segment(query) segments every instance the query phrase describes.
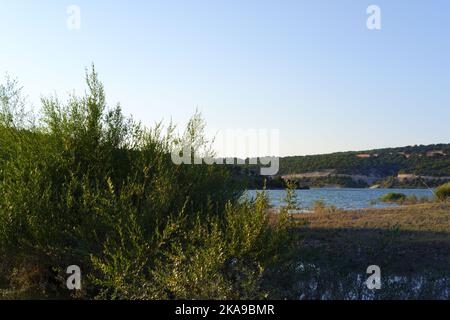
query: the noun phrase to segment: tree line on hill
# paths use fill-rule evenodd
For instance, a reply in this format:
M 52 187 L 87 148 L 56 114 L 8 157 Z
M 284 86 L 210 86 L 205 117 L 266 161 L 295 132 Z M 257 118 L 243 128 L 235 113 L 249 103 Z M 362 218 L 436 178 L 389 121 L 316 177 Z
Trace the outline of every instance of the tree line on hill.
M 312 187 L 337 186 L 361 188 L 376 185 L 389 188 L 400 187 L 409 187 L 413 188 L 429 186 L 437 186 L 449 180 L 450 174 L 450 144 L 434 144 L 430 145 L 421 145 L 393 148 L 378 149 L 363 151 L 342 152 L 329 154 L 317 155 L 284 157 L 280 158 L 280 170 L 276 177 L 261 177 L 258 173 L 258 166 L 247 165 L 237 170 L 237 176 L 248 186 L 259 188 L 265 183 L 270 188 L 280 188 L 284 185 L 282 177 L 295 180 L 299 186 Z M 299 174 L 324 171 L 333 172 L 326 176 L 310 177 L 295 177 Z M 397 180 L 398 174 L 410 174 L 412 178 Z M 359 176 L 370 177 L 369 181 L 357 178 Z

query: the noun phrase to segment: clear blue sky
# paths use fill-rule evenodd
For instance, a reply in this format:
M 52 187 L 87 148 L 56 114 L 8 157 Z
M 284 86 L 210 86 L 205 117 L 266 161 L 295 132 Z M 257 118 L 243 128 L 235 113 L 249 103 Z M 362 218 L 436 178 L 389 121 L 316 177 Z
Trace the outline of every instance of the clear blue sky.
M 362 1 L 353 0 L 341 1 L 268 1 L 260 0 L 100 1 L 0 0 L 0 74 L 8 73 L 18 78 L 33 103 L 38 106 L 40 96 L 54 93 L 63 94 L 73 90 L 80 94 L 84 92 L 83 69 L 94 62 L 104 83 L 109 103 L 121 102 L 124 111 L 147 124 L 163 119 L 183 124 L 197 108 L 202 112 L 211 129 L 240 128 L 281 129 L 281 155 L 298 155 L 405 145 L 450 142 L 450 1 L 440 1 Z M 381 7 L 382 30 L 372 32 L 366 28 L 366 9 L 371 3 Z M 76 3 L 81 9 L 81 30 L 71 31 L 66 28 L 66 7 Z

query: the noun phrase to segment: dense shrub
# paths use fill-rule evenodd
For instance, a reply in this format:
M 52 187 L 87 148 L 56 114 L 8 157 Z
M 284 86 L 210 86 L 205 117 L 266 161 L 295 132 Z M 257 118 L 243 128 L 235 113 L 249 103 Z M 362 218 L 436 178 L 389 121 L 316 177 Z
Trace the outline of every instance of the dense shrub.
M 400 203 L 405 201 L 407 198 L 405 194 L 401 193 L 396 193 L 392 192 L 382 196 L 380 199 L 383 202 L 393 202 L 395 203 L 400 202 Z
M 270 225 L 264 213 L 268 202 L 262 193 L 255 202 L 237 203 L 242 191 L 232 180 L 226 166 L 174 165 L 169 156 L 176 146 L 185 145 L 197 146 L 195 151 L 208 152 L 208 146 L 202 135 L 203 123 L 198 113 L 190 121 L 184 134 L 178 136 L 171 124 L 164 133 L 161 124 L 150 130 L 123 115 L 120 106 L 107 108 L 103 87 L 94 69 L 86 76 L 88 91 L 85 97 L 72 96 L 64 105 L 55 97 L 43 99 L 42 113 L 39 117 L 26 114 L 16 84 L 10 81 L 0 89 L 1 110 L 0 123 L 0 295 L 24 297 L 62 297 L 70 295 L 65 287 L 65 267 L 79 264 L 83 273 L 83 290 L 75 295 L 81 298 L 148 299 L 157 298 L 246 298 L 281 297 L 282 293 L 266 280 L 282 275 L 283 247 L 286 254 L 291 241 L 284 218 Z
M 435 190 L 436 197 L 441 200 L 443 200 L 450 199 L 450 182 L 447 183 L 442 185 Z

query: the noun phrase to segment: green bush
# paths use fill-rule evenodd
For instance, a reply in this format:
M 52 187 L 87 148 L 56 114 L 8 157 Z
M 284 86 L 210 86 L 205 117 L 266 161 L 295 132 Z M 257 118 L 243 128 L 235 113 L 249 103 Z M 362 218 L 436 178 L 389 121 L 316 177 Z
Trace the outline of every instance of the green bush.
M 382 202 L 395 203 L 399 203 L 404 202 L 407 198 L 405 194 L 401 193 L 396 193 L 392 192 L 382 196 L 380 199 Z
M 265 215 L 268 200 L 261 194 L 255 202 L 237 202 L 243 190 L 231 180 L 227 165 L 173 165 L 170 154 L 176 146 L 191 144 L 208 151 L 208 146 L 202 134 L 203 123 L 198 113 L 194 116 L 181 136 L 176 135 L 174 126 L 169 126 L 164 133 L 161 124 L 150 130 L 123 115 L 120 106 L 107 108 L 103 87 L 94 69 L 86 76 L 88 91 L 85 97 L 71 97 L 65 105 L 55 97 L 43 99 L 42 115 L 34 116 L 23 112 L 23 103 L 13 81 L 0 88 L 0 296 L 15 297 L 70 297 L 65 285 L 67 265 L 79 265 L 83 273 L 83 290 L 74 296 L 80 298 L 148 299 L 159 298 L 246 298 L 283 297 L 271 280 L 287 273 L 280 272 L 292 242 L 283 218 L 275 224 L 269 224 Z
M 94 282 L 101 290 L 101 298 L 140 299 L 259 299 L 270 297 L 280 297 L 281 293 L 266 277 L 273 275 L 272 268 L 277 269 L 280 264 L 280 247 L 289 244 L 289 235 L 286 228 L 286 218 L 275 227 L 270 225 L 264 212 L 265 208 L 262 195 L 259 195 L 255 203 L 246 202 L 237 206 L 230 204 L 226 206 L 224 220 L 215 217 L 209 218 L 205 224 L 199 215 L 187 229 L 185 225 L 185 216 L 181 215 L 167 225 L 157 242 L 157 250 L 147 255 L 140 254 L 146 249 L 146 242 L 132 230 L 116 234 L 120 236 L 116 241 L 106 244 L 102 255 L 92 259 L 96 269 L 100 271 L 94 278 Z M 130 242 L 137 248 L 130 252 L 129 247 L 123 249 L 119 243 Z
M 435 190 L 435 194 L 438 199 L 443 201 L 446 200 L 450 198 L 450 182 L 449 182 L 442 185 Z

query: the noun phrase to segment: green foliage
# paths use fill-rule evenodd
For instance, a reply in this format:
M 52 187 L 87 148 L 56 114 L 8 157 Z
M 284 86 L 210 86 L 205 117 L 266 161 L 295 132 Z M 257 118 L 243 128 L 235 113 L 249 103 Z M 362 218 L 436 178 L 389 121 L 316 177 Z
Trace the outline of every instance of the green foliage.
M 406 195 L 402 193 L 397 193 L 393 192 L 382 196 L 380 199 L 383 202 L 388 202 L 399 203 L 404 202 L 407 198 L 407 196 Z
M 204 152 L 210 152 L 202 132 L 204 125 L 199 114 L 194 116 L 181 136 L 176 135 L 172 124 L 164 131 L 161 124 L 150 130 L 123 115 L 119 105 L 113 108 L 107 107 L 103 87 L 93 67 L 86 76 L 88 91 L 84 97 L 73 96 L 64 105 L 55 97 L 42 99 L 42 113 L 39 118 L 26 115 L 20 93 L 13 81 L 0 88 L 1 109 L 0 124 L 0 287 L 21 297 L 65 297 L 69 295 L 65 287 L 65 267 L 79 264 L 83 273 L 83 291 L 75 296 L 85 298 L 142 299 L 163 298 L 261 298 L 277 295 L 276 287 L 268 285 L 266 279 L 279 269 L 274 264 L 289 241 L 283 219 L 274 225 L 269 224 L 264 212 L 268 205 L 266 196 L 260 194 L 255 202 L 238 203 L 242 190 L 234 183 L 227 166 L 211 165 L 173 165 L 170 154 L 176 146 L 188 144 Z
M 440 200 L 446 200 L 450 198 L 450 182 L 449 182 L 438 187 L 435 191 L 436 197 Z
M 280 174 L 284 175 L 287 174 L 317 171 L 331 169 L 335 169 L 336 173 L 347 174 L 375 175 L 384 176 L 396 176 L 399 172 L 408 173 L 413 173 L 422 175 L 443 176 L 450 176 L 450 144 L 436 144 L 438 145 L 417 146 L 413 146 L 397 148 L 390 148 L 373 150 L 356 152 L 342 152 L 323 155 L 299 156 L 280 158 Z M 426 153 L 438 150 L 444 153 L 430 156 Z M 360 158 L 357 154 L 368 154 L 372 156 L 365 158 Z
M 416 188 L 427 188 L 440 186 L 446 179 L 442 178 L 438 179 L 426 180 L 420 178 L 414 179 L 410 179 L 400 180 L 395 177 L 389 176 L 377 182 L 378 186 L 382 188 L 397 188 L 401 189 Z
M 199 215 L 188 224 L 184 212 L 170 221 L 162 232 L 155 235 L 156 239 L 150 243 L 144 239 L 136 224 L 124 223 L 118 226 L 117 239 L 106 243 L 102 254 L 98 257 L 91 256 L 93 264 L 97 271 L 92 281 L 100 288 L 100 298 L 127 299 L 258 299 L 270 297 L 282 297 L 276 287 L 266 279 L 281 266 L 279 256 L 283 256 L 279 249 L 284 245 L 289 244 L 291 240 L 287 229 L 286 218 L 274 226 L 269 225 L 265 212 L 267 200 L 259 193 L 255 203 L 246 202 L 238 205 L 228 204 L 225 209 L 224 220 L 217 216 L 209 217 L 205 223 Z
M 297 184 L 310 187 L 317 188 L 327 187 L 332 186 L 336 186 L 348 188 L 365 188 L 369 185 L 365 182 L 360 180 L 356 181 L 349 177 L 327 176 L 329 177 L 309 178 L 302 178 L 297 180 Z
M 365 180 L 358 180 L 358 176 L 377 177 L 381 180 L 375 182 L 383 187 L 392 188 L 421 188 L 425 187 L 423 179 L 411 179 L 399 180 L 395 177 L 400 173 L 407 173 L 425 176 L 433 176 L 433 179 L 427 179 L 426 184 L 431 187 L 438 186 L 447 181 L 450 174 L 450 144 L 437 144 L 433 145 L 424 145 L 395 148 L 389 148 L 355 152 L 342 152 L 320 155 L 281 157 L 279 175 L 284 176 L 315 172 L 329 172 L 328 176 L 297 178 L 301 186 L 322 187 L 330 185 L 336 185 L 351 188 L 364 188 L 369 186 Z M 259 185 L 256 177 L 250 176 L 250 187 Z M 273 188 L 280 188 L 279 181 L 276 176 L 273 180 Z M 258 171 L 258 166 L 247 166 L 247 171 Z M 241 179 L 245 180 L 245 174 L 241 174 Z M 272 188 L 272 183 L 267 185 Z M 364 157 L 359 156 L 364 153 Z
M 298 200 L 296 192 L 296 183 L 292 181 L 288 180 L 285 181 L 286 187 L 285 191 L 286 193 L 284 200 L 285 205 L 286 203 L 286 209 L 290 210 L 294 210 L 298 208 Z

